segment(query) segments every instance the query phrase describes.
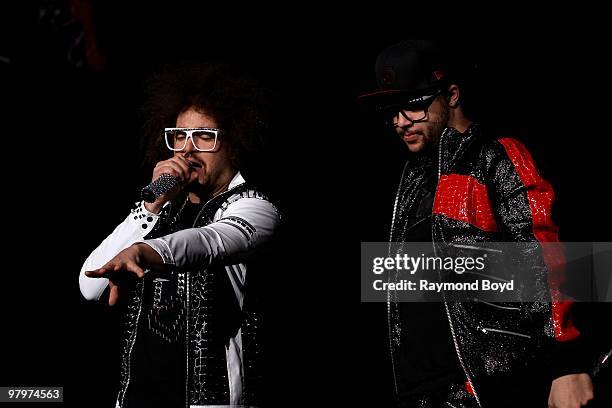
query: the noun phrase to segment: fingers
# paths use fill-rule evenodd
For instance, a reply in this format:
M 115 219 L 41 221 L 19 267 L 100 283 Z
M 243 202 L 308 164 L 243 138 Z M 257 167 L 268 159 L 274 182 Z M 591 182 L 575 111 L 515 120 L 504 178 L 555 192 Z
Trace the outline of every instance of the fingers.
M 87 277 L 94 278 L 110 278 L 119 274 L 120 272 L 125 271 L 132 273 L 139 278 L 144 278 L 145 274 L 144 270 L 135 263 L 130 262 L 123 265 L 116 265 L 111 268 L 101 268 L 96 270 L 90 271 L 86 271 L 85 274 Z
M 157 179 L 161 174 L 170 174 L 178 178 L 183 182 L 190 180 L 192 170 L 187 162 L 179 156 L 175 156 L 170 159 L 158 163 L 154 170 L 153 179 Z
M 119 296 L 119 287 L 113 283 L 109 281 L 110 290 L 109 294 L 109 298 L 108 302 L 109 306 L 113 306 L 117 303 Z
M 176 155 L 171 158 L 173 159 L 178 159 L 178 162 L 186 165 L 189 171 L 191 172 L 192 168 L 190 167 L 191 165 L 189 161 L 182 156 L 180 155 Z
M 198 174 L 195 170 L 191 165 L 191 163 L 181 156 L 177 155 L 170 159 L 175 163 L 179 165 L 183 173 L 184 178 L 183 179 L 184 182 L 188 182 L 192 180 L 193 176 Z
M 98 269 L 90 271 L 86 271 L 84 274 L 89 277 L 94 278 L 108 278 L 113 272 L 117 272 L 123 269 L 120 263 L 110 263 L 110 262 Z
M 194 181 L 198 178 L 198 167 L 193 166 L 191 162 L 190 162 L 182 156 L 179 155 L 174 157 L 177 158 L 187 166 L 189 172 L 186 180 L 188 185 L 189 184 Z M 200 166 L 199 166 L 200 169 L 202 167 Z
M 138 266 L 136 263 L 130 262 L 126 265 L 126 269 L 130 272 L 134 273 L 138 278 L 143 278 L 145 274 L 144 270 Z
M 104 276 L 108 273 L 108 269 L 107 269 L 103 267 L 92 271 L 85 271 L 85 273 L 84 274 L 88 277 L 93 278 L 97 278 L 106 277 Z

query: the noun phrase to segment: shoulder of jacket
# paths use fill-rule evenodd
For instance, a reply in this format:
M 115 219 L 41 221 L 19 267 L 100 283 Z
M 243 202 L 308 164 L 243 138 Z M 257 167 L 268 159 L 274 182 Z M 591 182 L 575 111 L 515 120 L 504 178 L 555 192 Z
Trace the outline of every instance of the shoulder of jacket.
M 484 152 L 493 155 L 505 157 L 513 161 L 522 158 L 522 160 L 526 160 L 531 161 L 532 159 L 531 153 L 524 142 L 516 138 L 510 137 L 500 137 L 490 141 L 484 148 Z
M 513 148 L 522 150 L 526 150 L 525 144 L 518 139 L 513 137 L 502 136 L 504 137 L 498 137 L 485 140 L 482 144 L 482 153 L 487 154 L 500 155 L 504 154 L 509 148 Z
M 269 203 L 278 213 L 278 210 L 266 194 L 263 193 L 252 187 L 245 186 L 232 194 L 230 195 L 224 200 L 219 209 L 223 212 L 231 205 L 240 202 L 240 200 L 247 200 L 253 203 L 258 203 L 254 200 L 261 200 L 262 205 L 266 205 L 263 203 Z

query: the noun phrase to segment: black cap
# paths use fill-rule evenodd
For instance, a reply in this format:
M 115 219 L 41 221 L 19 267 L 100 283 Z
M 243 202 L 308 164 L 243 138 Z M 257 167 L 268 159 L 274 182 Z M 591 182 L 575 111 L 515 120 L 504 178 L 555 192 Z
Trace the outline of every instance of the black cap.
M 421 96 L 441 90 L 448 85 L 448 72 L 442 47 L 434 41 L 424 40 L 407 40 L 391 46 L 380 53 L 375 64 L 376 79 L 380 90 L 359 96 L 359 100 L 378 107 L 382 105 L 394 104 L 401 100 Z

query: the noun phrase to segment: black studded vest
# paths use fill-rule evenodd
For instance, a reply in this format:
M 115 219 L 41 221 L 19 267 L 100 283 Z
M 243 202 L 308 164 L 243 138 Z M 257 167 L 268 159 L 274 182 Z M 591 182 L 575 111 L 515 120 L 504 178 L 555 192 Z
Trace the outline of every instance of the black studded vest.
M 120 407 L 124 407 L 133 372 L 134 354 L 137 338 L 145 329 L 167 342 L 181 342 L 184 350 L 184 405 L 230 405 L 226 344 L 241 329 L 243 371 L 241 405 L 258 405 L 261 379 L 260 360 L 260 349 L 257 335 L 260 324 L 259 300 L 249 281 L 254 274 L 250 273 L 247 279 L 243 306 L 241 310 L 224 265 L 189 271 L 172 271 L 165 277 L 148 274 L 144 279 L 137 281 L 132 289 L 122 322 L 121 380 L 118 401 Z M 187 228 L 205 226 L 213 222 L 213 217 L 218 210 L 241 198 L 253 197 L 266 199 L 262 194 L 243 183 L 215 197 L 201 207 L 192 225 L 186 225 L 186 218 L 181 216 L 187 200 L 186 196 L 180 196 L 163 209 L 158 222 L 145 238 L 150 239 L 166 235 Z M 147 303 L 143 299 L 153 299 Z M 164 290 L 167 285 L 171 290 Z

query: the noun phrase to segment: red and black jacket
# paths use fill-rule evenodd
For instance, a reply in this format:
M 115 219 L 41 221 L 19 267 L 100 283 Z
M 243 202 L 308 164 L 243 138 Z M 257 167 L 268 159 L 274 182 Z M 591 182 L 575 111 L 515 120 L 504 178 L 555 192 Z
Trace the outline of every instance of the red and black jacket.
M 473 125 L 463 134 L 449 127 L 444 131 L 437 147 L 435 163 L 438 169 L 438 179 L 432 213 L 432 239 L 435 247 L 490 242 L 520 242 L 523 259 L 530 263 L 529 268 L 532 278 L 529 282 L 529 293 L 538 295 L 535 302 L 532 297 L 515 308 L 497 308 L 478 302 L 446 302 L 447 315 L 457 354 L 468 381 L 467 387 L 482 404 L 479 386 L 487 383 L 487 379 L 521 372 L 536 364 L 549 367 L 550 379 L 581 370 L 581 364 L 569 350 L 576 346 L 579 333 L 572 323 L 570 302 L 560 300 L 557 280 L 551 277 L 561 264 L 562 252 L 541 247 L 544 242 L 558 242 L 558 230 L 550 217 L 555 194 L 550 184 L 541 177 L 530 154 L 523 144 L 512 138 L 484 138 L 478 125 Z M 425 177 L 424 172 L 428 160 L 421 157 L 406 164 L 397 194 L 391 231 L 391 242 L 402 242 L 411 225 L 406 225 L 403 215 L 415 204 L 416 193 Z M 388 310 L 391 352 L 393 362 L 399 350 L 402 326 L 399 317 L 397 305 L 391 295 Z M 494 327 L 493 331 L 484 329 L 484 327 Z

